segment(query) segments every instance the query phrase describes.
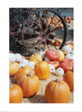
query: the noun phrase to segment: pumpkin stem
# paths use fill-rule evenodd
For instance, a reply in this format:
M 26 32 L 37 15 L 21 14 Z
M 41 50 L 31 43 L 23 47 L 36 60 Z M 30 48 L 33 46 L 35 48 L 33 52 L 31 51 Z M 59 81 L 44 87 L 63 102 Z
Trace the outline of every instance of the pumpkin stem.
M 31 70 L 28 75 L 27 73 L 27 77 L 31 77 Z
M 21 68 L 24 68 L 24 66 L 21 66 Z
M 31 75 L 29 74 L 27 74 L 27 77 L 31 77 Z
M 11 80 L 9 80 L 9 87 L 12 88 L 11 84 Z
M 60 82 L 59 79 L 56 79 L 55 82 L 59 83 Z

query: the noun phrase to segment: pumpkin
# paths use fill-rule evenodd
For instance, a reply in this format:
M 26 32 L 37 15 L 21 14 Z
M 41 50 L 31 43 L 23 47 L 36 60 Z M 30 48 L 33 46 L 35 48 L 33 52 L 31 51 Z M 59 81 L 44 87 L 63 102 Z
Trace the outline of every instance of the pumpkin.
M 72 50 L 70 46 L 66 45 L 61 49 L 65 52 L 68 53 L 72 52 Z
M 48 25 L 51 21 L 51 18 L 48 18 L 47 21 Z
M 22 60 L 22 56 L 18 53 L 15 54 L 16 60 L 18 62 L 20 62 Z
M 31 54 L 30 61 L 35 61 L 33 62 L 38 63 L 40 61 L 41 63 L 42 59 L 42 56 L 38 53 L 36 53 L 32 55 Z
M 9 90 L 9 102 L 12 103 L 21 103 L 23 98 L 23 92 L 21 88 L 21 87 L 16 84 L 11 84 Z
M 63 69 L 59 67 L 59 68 L 56 69 L 56 70 L 60 75 L 64 75 L 64 70 Z
M 31 70 L 34 70 L 35 62 L 31 61 L 29 61 L 27 65 L 33 69 Z
M 37 93 L 40 87 L 40 84 L 39 79 L 35 74 L 34 76 L 31 72 L 27 74 L 22 75 L 19 79 L 18 81 L 18 85 L 19 84 L 23 91 L 23 95 L 26 97 L 31 97 Z
M 72 53 L 68 53 L 66 56 L 67 59 L 73 59 L 74 57 Z
M 73 49 L 71 53 L 74 55 L 74 51 Z
M 67 71 L 64 75 L 64 80 L 69 86 L 71 91 L 75 90 L 74 89 L 74 76 L 72 71 Z
M 55 46 L 61 46 L 62 42 L 62 40 L 58 38 L 56 38 L 55 41 Z
M 23 67 L 20 67 L 18 71 L 16 73 L 14 77 L 14 79 L 17 83 L 18 81 L 18 79 L 22 76 L 28 74 L 30 72 L 32 72 L 33 75 L 33 73 L 32 69 L 28 66 L 27 65 Z
M 44 61 L 41 62 L 37 63 L 36 63 L 34 68 L 35 74 L 40 78 L 38 79 L 44 80 L 48 78 L 50 74 L 50 71 L 48 63 Z
M 16 60 L 15 54 L 11 53 L 9 53 L 9 61 L 13 62 L 17 61 Z
M 70 99 L 70 90 L 68 85 L 65 81 L 61 80 L 60 82 L 57 78 L 57 80 L 52 80 L 54 81 L 49 82 L 45 90 L 45 96 L 48 103 L 68 103 Z
M 52 61 L 57 61 L 60 57 L 60 55 L 58 51 L 54 49 L 50 49 L 46 51 L 46 54 L 47 58 L 51 60 Z
M 49 64 L 50 72 L 53 73 L 55 72 L 55 67 L 53 65 Z
M 64 59 L 64 55 L 63 51 L 59 50 L 58 51 L 60 55 L 59 59 L 57 60 L 59 61 L 63 61 Z
M 12 76 L 17 72 L 19 68 L 19 64 L 16 62 L 9 62 L 9 72 L 10 76 Z
M 71 16 L 71 20 L 74 20 L 73 16 L 72 18 Z
M 71 17 L 67 17 L 68 20 L 71 20 Z
M 20 62 L 20 67 L 23 67 L 29 64 L 27 63 L 30 62 L 26 59 L 22 59 Z
M 72 42 L 67 42 L 66 45 L 70 46 L 73 50 L 74 48 L 74 43 Z
M 69 71 L 72 71 L 73 69 L 74 62 L 73 59 L 66 59 L 68 58 L 64 59 L 60 64 L 60 66 L 65 72 Z
M 60 64 L 59 61 L 48 61 L 48 64 L 50 64 L 54 66 L 54 68 L 58 68 Z
M 23 59 L 19 62 L 22 63 L 26 63 L 27 65 L 28 61 L 27 59 Z
M 71 46 L 70 47 L 73 51 L 74 47 L 74 46 L 70 44 L 67 46 Z
M 21 65 L 22 63 L 27 65 L 29 61 L 26 59 L 22 59 L 20 62 Z

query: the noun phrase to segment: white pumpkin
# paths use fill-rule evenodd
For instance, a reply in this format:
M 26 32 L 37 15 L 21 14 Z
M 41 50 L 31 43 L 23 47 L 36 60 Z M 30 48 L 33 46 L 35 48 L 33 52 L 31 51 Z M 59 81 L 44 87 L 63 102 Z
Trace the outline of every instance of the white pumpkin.
M 19 62 L 22 63 L 26 63 L 27 65 L 28 61 L 27 59 L 23 59 Z
M 28 65 L 28 60 L 24 59 L 23 58 L 20 62 L 20 67 L 24 67 L 24 66 Z
M 42 57 L 46 56 L 45 55 L 45 51 L 41 51 L 39 52 Z
M 71 53 L 74 55 L 74 51 L 73 49 Z
M 72 50 L 70 46 L 66 45 L 61 49 L 64 51 L 68 53 L 72 52 Z
M 27 65 L 30 67 L 34 70 L 35 62 L 31 61 L 29 61 Z
M 64 75 L 64 70 L 63 69 L 59 67 L 59 68 L 56 69 L 56 70 L 60 75 Z
M 15 54 L 16 58 L 17 63 L 18 62 L 22 60 L 22 58 L 21 54 L 17 53 Z
M 68 53 L 66 56 L 66 58 L 71 59 L 75 58 L 74 57 L 72 53 Z
M 22 67 L 26 66 L 28 64 L 24 63 L 20 63 L 19 66 Z
M 46 62 L 50 61 L 45 55 L 44 61 L 45 60 Z
M 17 61 L 16 60 L 15 54 L 11 53 L 9 53 L 9 61 L 13 62 Z
M 50 72 L 53 73 L 55 72 L 55 67 L 53 65 L 49 64 Z

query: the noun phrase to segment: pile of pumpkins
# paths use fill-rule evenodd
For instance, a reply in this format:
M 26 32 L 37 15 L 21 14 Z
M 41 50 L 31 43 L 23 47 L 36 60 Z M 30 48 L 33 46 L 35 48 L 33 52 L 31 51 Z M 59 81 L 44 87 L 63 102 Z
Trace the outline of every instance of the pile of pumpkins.
M 47 19 L 48 24 L 50 24 L 51 21 L 52 21 L 52 24 L 50 25 L 55 28 L 54 29 L 59 29 L 59 28 L 63 28 L 63 25 L 59 18 L 57 17 L 52 18 L 50 17 Z M 57 23 L 58 23 L 58 24 Z M 57 25 L 56 25 L 57 24 Z M 54 25 L 55 25 L 55 26 Z
M 52 18 L 50 17 L 47 19 L 47 23 L 50 24 L 51 21 L 52 20 L 52 24 L 50 25 L 55 28 L 54 29 L 60 29 L 60 28 L 63 28 L 63 24 L 62 24 L 62 21 L 60 21 L 60 19 L 57 17 Z M 73 17 L 68 17 L 67 16 L 64 18 L 65 19 L 66 24 L 71 24 L 74 19 Z M 53 20 L 52 19 L 53 19 Z M 57 23 L 58 23 L 58 24 Z M 57 24 L 57 25 L 56 24 Z M 55 26 L 54 26 L 55 25 Z
M 48 83 L 45 89 L 45 97 L 47 102 L 50 103 L 68 103 L 70 99 L 70 91 L 73 91 L 74 89 L 73 84 L 74 76 L 73 78 L 74 61 L 73 57 L 74 53 L 73 49 L 73 45 L 69 43 L 67 43 L 62 49 L 62 50 L 57 49 L 53 48 L 55 49 L 46 49 L 45 51 L 41 51 L 33 54 L 28 59 L 20 54 L 18 53 L 9 53 L 9 74 L 10 78 L 13 77 L 17 84 L 12 84 L 10 79 L 10 95 L 9 97 L 10 103 L 21 103 L 23 98 L 24 97 L 25 97 L 29 98 L 33 96 L 39 91 L 40 85 L 40 80 L 45 80 L 49 77 L 51 73 L 58 75 L 62 75 L 63 76 L 63 80 L 61 80 L 57 79 L 52 81 Z

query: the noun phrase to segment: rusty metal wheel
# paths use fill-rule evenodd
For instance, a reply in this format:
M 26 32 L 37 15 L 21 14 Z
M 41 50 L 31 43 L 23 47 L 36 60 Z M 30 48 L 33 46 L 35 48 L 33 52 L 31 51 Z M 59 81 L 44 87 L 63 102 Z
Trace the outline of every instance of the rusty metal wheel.
M 26 49 L 28 49 L 36 44 L 37 44 L 41 45 L 39 44 L 44 43 L 44 45 L 48 42 L 46 41 L 53 42 L 53 39 L 57 37 L 58 37 L 56 33 L 57 31 L 62 30 L 63 32 L 62 38 L 63 40 L 60 47 L 59 46 L 60 50 L 64 45 L 66 41 L 67 37 L 67 27 L 65 22 L 63 18 L 56 12 L 50 9 L 46 10 L 48 9 L 44 10 L 46 9 L 34 9 L 34 12 L 30 14 L 24 22 L 23 24 L 22 33 L 22 42 Z M 30 44 L 30 46 L 28 46 L 29 48 L 27 48 L 26 42 L 27 42 L 29 38 L 32 38 L 32 40 L 37 40 L 37 42 L 33 44 Z M 56 23 L 53 22 L 54 20 L 55 17 L 58 21 L 56 21 Z M 57 25 L 61 24 L 60 27 Z M 50 17 L 50 21 L 49 23 L 49 19 Z

